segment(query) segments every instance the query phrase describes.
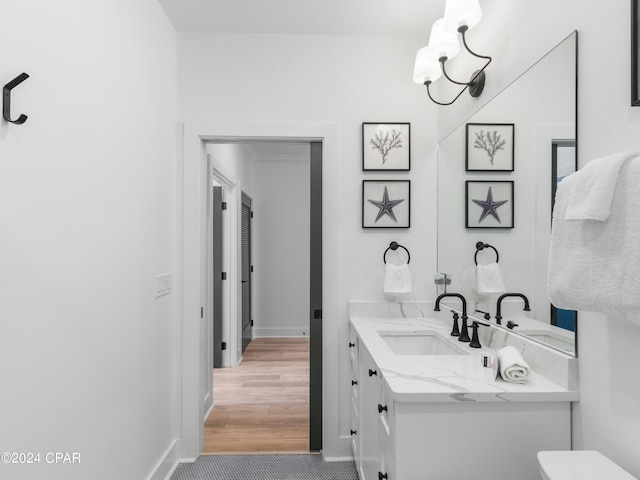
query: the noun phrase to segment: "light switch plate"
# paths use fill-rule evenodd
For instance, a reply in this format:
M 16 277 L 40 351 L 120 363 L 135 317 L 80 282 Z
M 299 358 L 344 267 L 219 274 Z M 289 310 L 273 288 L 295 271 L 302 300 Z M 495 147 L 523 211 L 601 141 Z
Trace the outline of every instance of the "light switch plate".
M 165 273 L 156 275 L 156 298 L 166 295 L 171 293 L 172 289 L 172 273 Z

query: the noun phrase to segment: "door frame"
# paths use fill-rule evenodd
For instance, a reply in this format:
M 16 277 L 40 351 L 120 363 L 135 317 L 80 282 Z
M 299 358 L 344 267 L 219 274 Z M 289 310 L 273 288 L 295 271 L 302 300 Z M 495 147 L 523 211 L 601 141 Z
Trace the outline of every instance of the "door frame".
M 339 171 L 338 127 L 336 123 L 264 123 L 222 122 L 185 122 L 184 127 L 184 156 L 182 164 L 182 183 L 178 198 L 182 203 L 178 210 L 181 215 L 182 230 L 181 243 L 180 299 L 179 312 L 182 316 L 181 427 L 180 457 L 185 461 L 196 460 L 204 446 L 204 420 L 205 416 L 204 397 L 208 392 L 200 392 L 199 372 L 207 362 L 207 352 L 200 352 L 200 309 L 207 304 L 207 272 L 206 255 L 207 233 L 207 205 L 210 183 L 207 165 L 205 142 L 272 140 L 288 141 L 323 142 L 323 192 L 340 192 L 340 176 L 325 173 Z M 338 422 L 340 407 L 338 385 L 330 396 L 325 386 L 339 377 L 339 361 L 341 352 L 336 341 L 346 321 L 340 321 L 347 308 L 339 308 L 339 283 L 335 277 L 339 269 L 339 235 L 341 218 L 329 218 L 327 212 L 340 212 L 338 195 L 323 195 L 323 286 L 322 377 L 322 452 L 324 457 L 336 457 L 340 455 L 340 428 Z
M 238 247 L 239 240 L 238 206 L 241 189 L 238 180 L 222 166 L 215 156 L 207 154 L 210 167 L 212 180 L 223 186 L 223 198 L 227 203 L 227 210 L 223 217 L 223 255 L 222 266 L 224 272 L 235 272 L 239 267 L 240 261 Z M 237 323 L 237 319 L 241 305 L 238 295 L 238 283 L 230 280 L 223 283 L 222 289 L 223 317 L 223 340 L 225 337 L 228 344 L 227 349 L 222 351 L 222 367 L 238 366 L 241 358 L 241 353 L 238 347 L 239 343 L 238 328 L 233 328 Z

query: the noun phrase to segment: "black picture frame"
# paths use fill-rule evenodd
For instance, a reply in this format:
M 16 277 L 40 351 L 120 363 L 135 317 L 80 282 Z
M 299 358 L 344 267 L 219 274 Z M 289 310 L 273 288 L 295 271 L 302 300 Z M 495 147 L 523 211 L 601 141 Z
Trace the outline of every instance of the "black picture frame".
M 631 106 L 640 106 L 640 74 L 639 70 L 640 66 L 640 54 L 639 35 L 640 15 L 639 0 L 631 0 L 631 82 Z
M 410 228 L 410 198 L 411 182 L 408 180 L 362 180 L 362 228 Z
M 510 229 L 514 228 L 514 182 L 497 180 L 470 180 L 466 182 L 465 207 L 465 228 L 473 228 Z
M 393 122 L 379 123 L 363 122 L 362 127 L 362 171 L 410 171 L 411 156 L 410 135 L 410 122 Z
M 511 123 L 467 123 L 465 133 L 465 170 L 469 172 L 514 172 L 515 145 L 515 125 Z

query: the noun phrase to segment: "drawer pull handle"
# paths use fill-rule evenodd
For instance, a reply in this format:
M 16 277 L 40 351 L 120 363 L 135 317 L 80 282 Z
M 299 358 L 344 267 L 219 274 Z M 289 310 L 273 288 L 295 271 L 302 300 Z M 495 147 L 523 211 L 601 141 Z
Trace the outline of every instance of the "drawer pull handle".
M 388 411 L 388 409 L 386 405 L 384 406 L 380 404 L 378 404 L 378 412 L 381 413 L 384 411 Z
M 378 472 L 378 478 L 379 480 L 383 480 L 388 479 L 388 474 L 386 473 Z
M 349 347 L 351 348 L 355 346 L 355 343 L 349 342 Z
M 377 375 L 377 371 L 375 370 L 370 369 L 369 368 L 368 373 L 370 377 L 374 375 L 378 376 Z
M 353 380 L 351 382 L 352 385 L 357 385 L 358 383 L 357 381 Z
M 355 430 L 350 430 L 350 434 L 352 435 L 354 435 L 358 432 Z

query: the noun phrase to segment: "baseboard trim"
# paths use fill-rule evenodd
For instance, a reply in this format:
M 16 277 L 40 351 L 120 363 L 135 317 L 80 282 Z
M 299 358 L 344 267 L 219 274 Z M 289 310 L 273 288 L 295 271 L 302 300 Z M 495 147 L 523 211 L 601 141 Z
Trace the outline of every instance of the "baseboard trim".
M 147 480 L 170 480 L 170 479 L 178 465 L 180 459 L 179 454 L 179 447 L 180 439 L 176 438 L 164 453 L 153 469 L 149 476 L 147 476 Z
M 327 462 L 341 462 L 354 461 L 354 460 L 353 456 L 350 456 L 346 457 L 323 457 L 323 460 Z
M 309 329 L 304 327 L 280 327 L 274 328 L 266 327 L 268 328 L 253 327 L 253 338 L 309 338 Z

